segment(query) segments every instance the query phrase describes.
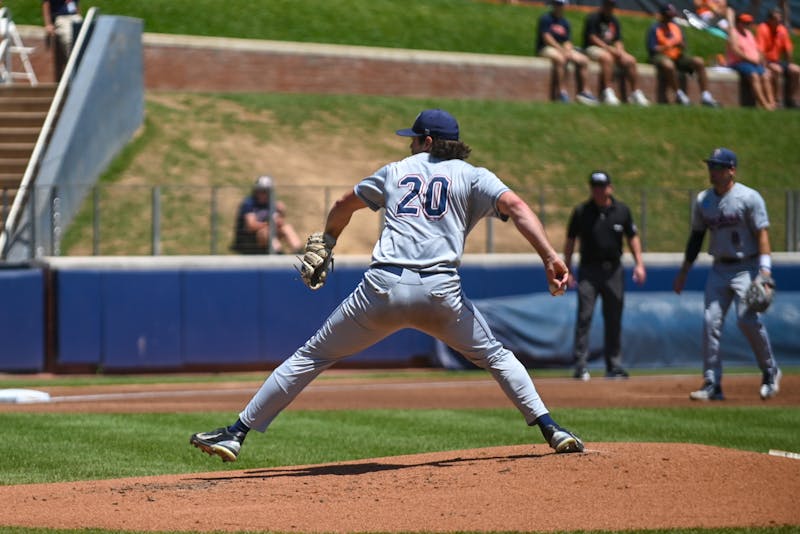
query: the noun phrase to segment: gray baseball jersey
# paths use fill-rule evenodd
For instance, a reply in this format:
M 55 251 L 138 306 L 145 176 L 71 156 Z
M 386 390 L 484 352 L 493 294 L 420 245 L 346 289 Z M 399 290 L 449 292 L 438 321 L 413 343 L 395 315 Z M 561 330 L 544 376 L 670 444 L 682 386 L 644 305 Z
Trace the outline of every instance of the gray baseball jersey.
M 758 254 L 757 231 L 769 227 L 769 221 L 764 200 L 756 190 L 735 182 L 733 186 L 725 195 L 719 196 L 712 187 L 700 193 L 695 201 L 692 218 L 692 229 L 698 231 L 710 230 L 709 254 L 717 258 L 731 259 L 752 257 Z
M 758 273 L 758 231 L 769 227 L 769 221 L 764 200 L 757 191 L 739 183 L 734 183 L 733 187 L 723 196 L 718 195 L 712 187 L 699 194 L 694 205 L 691 228 L 695 231 L 710 230 L 709 253 L 716 259 L 706 282 L 704 301 L 705 308 L 703 337 L 704 375 L 707 380 L 719 384 L 722 378 L 722 364 L 720 356 L 720 341 L 724 320 L 731 303 L 735 304 L 738 326 L 750 344 L 760 368 L 765 371 L 776 367 L 767 331 L 757 313 L 739 305 L 752 279 Z
M 430 158 L 429 153 L 421 153 L 385 166 L 355 186 L 355 193 L 373 210 L 386 208 L 386 224 L 373 252 L 373 264 L 388 264 L 411 268 L 423 272 L 453 271 L 459 265 L 464 248 L 465 237 L 480 219 L 488 215 L 503 216 L 496 212 L 496 202 L 500 195 L 509 189 L 496 175 L 484 168 L 477 168 L 462 160 L 456 159 L 443 161 Z
M 459 160 L 437 160 L 424 152 L 384 167 L 355 186 L 354 191 L 372 210 L 386 208 L 386 224 L 374 249 L 371 267 L 357 287 L 328 318 L 316 334 L 273 372 L 240 414 L 241 421 L 253 429 L 263 432 L 277 415 L 317 376 L 336 362 L 370 346 L 396 331 L 406 328 L 414 328 L 438 338 L 490 373 L 530 425 L 548 412 L 527 371 L 517 358 L 496 339 L 481 314 L 463 293 L 456 268 L 461 261 L 466 235 L 483 216 L 503 217 L 496 209 L 498 198 L 509 189 L 492 173 Z

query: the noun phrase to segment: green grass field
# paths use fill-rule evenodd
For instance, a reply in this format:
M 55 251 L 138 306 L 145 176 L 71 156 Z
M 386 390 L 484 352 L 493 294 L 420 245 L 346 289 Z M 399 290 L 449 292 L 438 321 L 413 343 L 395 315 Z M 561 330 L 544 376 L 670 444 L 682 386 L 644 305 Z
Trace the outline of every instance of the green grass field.
M 200 472 L 223 468 L 216 458 L 212 461 L 187 444 L 189 435 L 235 420 L 235 414 L 214 412 L 185 414 L 1 414 L 0 421 L 4 428 L 13 428 L 15 447 L 7 449 L 0 459 L 0 478 L 3 484 L 71 481 Z M 264 436 L 254 435 L 246 444 L 246 451 L 235 464 L 235 470 L 322 463 L 429 452 L 543 442 L 539 430 L 527 428 L 514 408 L 502 409 L 429 410 L 289 411 L 282 414 Z M 779 407 L 712 407 L 701 409 L 670 408 L 656 409 L 554 409 L 554 416 L 567 427 L 576 429 L 587 442 L 678 442 L 705 444 L 766 453 L 770 449 L 795 450 L 800 437 L 798 408 Z M 81 447 L 63 447 L 76 441 L 78 434 Z M 103 458 L 102 462 L 87 462 L 85 458 Z

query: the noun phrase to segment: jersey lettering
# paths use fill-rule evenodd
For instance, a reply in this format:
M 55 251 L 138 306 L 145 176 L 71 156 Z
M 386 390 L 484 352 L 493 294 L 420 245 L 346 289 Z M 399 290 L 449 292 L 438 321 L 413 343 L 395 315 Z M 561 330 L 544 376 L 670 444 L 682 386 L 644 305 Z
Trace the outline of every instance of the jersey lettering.
M 396 210 L 397 215 L 418 216 L 420 211 L 420 199 L 422 211 L 427 219 L 440 219 L 448 210 L 448 196 L 450 181 L 446 176 L 434 175 L 429 182 L 425 183 L 419 175 L 408 175 L 399 180 L 399 185 L 410 189 L 398 203 Z

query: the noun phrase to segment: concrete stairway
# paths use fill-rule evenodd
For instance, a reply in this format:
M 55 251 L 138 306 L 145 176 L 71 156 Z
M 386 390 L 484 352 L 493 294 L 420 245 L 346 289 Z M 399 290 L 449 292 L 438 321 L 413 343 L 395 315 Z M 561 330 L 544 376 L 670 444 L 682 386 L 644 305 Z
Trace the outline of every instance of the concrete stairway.
M 0 85 L 0 231 L 4 227 L 5 221 L 17 192 L 56 90 L 56 84 L 41 84 L 36 86 L 20 85 Z

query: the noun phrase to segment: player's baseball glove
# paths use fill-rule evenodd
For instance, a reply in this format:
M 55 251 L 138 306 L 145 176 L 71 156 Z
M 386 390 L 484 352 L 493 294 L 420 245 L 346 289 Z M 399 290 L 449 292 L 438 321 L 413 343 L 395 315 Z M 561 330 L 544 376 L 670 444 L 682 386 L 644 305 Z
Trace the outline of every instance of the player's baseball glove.
M 759 273 L 752 281 L 745 294 L 743 301 L 749 310 L 757 312 L 763 312 L 767 310 L 773 301 L 775 290 L 775 284 L 774 279 L 770 276 Z
M 333 260 L 333 248 L 336 243 L 336 239 L 330 235 L 317 232 L 310 235 L 307 240 L 299 269 L 300 274 L 303 281 L 310 289 L 315 290 L 321 288 L 324 284 L 326 280 L 329 268 L 332 268 Z

